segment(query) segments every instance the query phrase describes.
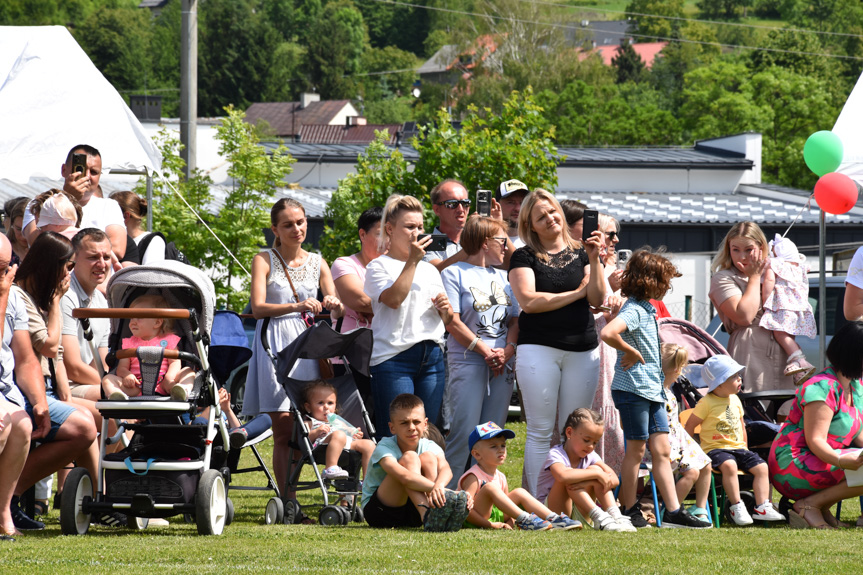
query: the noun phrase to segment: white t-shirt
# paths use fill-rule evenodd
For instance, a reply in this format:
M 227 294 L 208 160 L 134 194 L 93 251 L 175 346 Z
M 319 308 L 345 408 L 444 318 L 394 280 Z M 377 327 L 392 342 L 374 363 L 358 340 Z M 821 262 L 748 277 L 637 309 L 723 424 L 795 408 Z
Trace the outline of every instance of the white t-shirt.
M 165 255 L 166 243 L 160 236 L 156 235 L 150 241 L 145 253 L 141 254 L 141 265 L 147 265 L 165 260 Z M 143 240 L 153 234 L 146 232 L 134 238 L 136 245 L 140 245 Z
M 95 228 L 105 231 L 109 225 L 119 225 L 125 229 L 125 223 L 120 205 L 114 199 L 93 196 L 86 205 L 82 206 L 82 219 L 80 228 Z M 33 204 L 32 200 L 27 206 L 25 210 L 22 222 L 22 228 L 26 228 L 35 219 L 30 209 Z
M 374 315 L 371 328 L 375 334 L 371 365 L 377 365 L 408 349 L 417 343 L 428 340 L 442 344 L 445 331 L 444 324 L 432 302 L 433 298 L 445 291 L 440 274 L 433 265 L 421 261 L 417 265 L 410 291 L 398 309 L 392 309 L 379 301 L 381 293 L 392 286 L 404 268 L 405 262 L 383 255 L 373 260 L 367 265 L 364 286 L 365 293 L 371 298 Z
M 525 246 L 526 245 L 517 232 L 516 231 L 515 235 L 510 235 L 508 236 L 510 240 L 514 245 L 515 249 L 517 249 Z
M 856 287 L 863 289 L 863 246 L 855 252 L 847 272 L 845 283 L 853 285 Z

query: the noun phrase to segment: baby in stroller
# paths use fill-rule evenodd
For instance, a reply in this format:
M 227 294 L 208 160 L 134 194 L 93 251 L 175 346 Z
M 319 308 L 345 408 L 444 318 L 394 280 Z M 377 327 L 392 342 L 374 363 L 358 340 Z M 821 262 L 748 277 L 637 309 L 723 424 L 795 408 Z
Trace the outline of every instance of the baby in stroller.
M 362 466 L 364 478 L 372 454 L 376 445 L 370 440 L 362 438 L 362 431 L 349 425 L 337 416 L 338 408 L 336 388 L 322 380 L 315 380 L 303 389 L 303 412 L 309 431 L 309 439 L 312 443 L 312 450 L 320 445 L 327 445 L 324 471 L 321 476 L 325 479 L 341 479 L 349 477 L 349 473 L 337 465 L 343 449 L 360 452 L 362 458 Z
M 129 326 L 132 336 L 122 340 L 123 349 L 152 346 L 176 350 L 181 338 L 173 333 L 173 319 L 134 318 L 129 320 Z M 101 382 L 106 396 L 111 400 L 118 401 L 141 395 L 142 382 L 141 367 L 137 357 L 119 359 L 115 374 L 107 374 Z M 186 401 L 194 383 L 195 374 L 189 367 L 183 368 L 179 359 L 165 359 L 161 362 L 156 393 L 162 395 L 170 395 L 173 400 Z M 137 298 L 128 306 L 132 308 L 169 308 L 167 301 L 159 295 L 145 295 Z

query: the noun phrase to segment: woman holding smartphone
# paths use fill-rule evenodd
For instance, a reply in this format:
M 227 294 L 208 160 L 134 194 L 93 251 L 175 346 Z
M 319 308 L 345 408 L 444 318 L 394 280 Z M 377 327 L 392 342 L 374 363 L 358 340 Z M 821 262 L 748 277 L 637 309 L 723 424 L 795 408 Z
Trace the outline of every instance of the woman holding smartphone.
M 381 219 L 381 250 L 387 253 L 367 263 L 364 290 L 371 300 L 374 344 L 371 360 L 372 390 L 379 437 L 389 436 L 389 405 L 396 396 L 403 393 L 415 394 L 423 400 L 428 421 L 436 423 L 439 415 L 444 391 L 445 373 L 442 347 L 444 342 L 445 326 L 452 321 L 453 313 L 439 272 L 433 265 L 422 260 L 431 242 L 431 237 L 419 238 L 423 231 L 423 206 L 415 197 L 395 194 L 388 198 Z
M 535 496 L 538 476 L 548 452 L 558 413 L 567 414 L 579 407 L 591 407 L 596 390 L 599 366 L 598 338 L 590 306 L 601 306 L 605 295 L 603 267 L 599 255 L 602 235 L 594 223 L 591 230 L 589 212 L 585 213 L 584 226 L 588 239 L 583 242 L 573 239 L 569 234 L 560 205 L 554 196 L 545 190 L 537 189 L 525 198 L 519 217 L 519 235 L 526 245 L 516 250 L 511 259 L 509 277 L 514 294 L 521 308 L 516 369 L 517 380 L 521 389 L 527 423 L 524 463 L 523 485 Z

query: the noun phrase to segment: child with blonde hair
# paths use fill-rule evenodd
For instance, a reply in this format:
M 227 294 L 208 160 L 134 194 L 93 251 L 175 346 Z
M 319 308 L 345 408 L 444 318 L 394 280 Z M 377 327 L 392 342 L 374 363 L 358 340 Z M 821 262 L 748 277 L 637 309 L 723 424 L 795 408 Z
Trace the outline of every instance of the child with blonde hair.
M 686 431 L 680 421 L 677 400 L 670 388 L 679 377 L 683 369 L 688 363 L 688 351 L 680 345 L 671 343 L 662 343 L 660 349 L 664 379 L 663 383 L 666 395 L 666 409 L 669 425 L 670 462 L 672 470 L 678 475 L 676 490 L 679 500 L 683 501 L 694 485 L 696 492 L 696 505 L 689 508 L 690 515 L 708 522 L 707 501 L 711 480 L 712 469 L 709 458 L 694 439 Z M 650 468 L 652 464 L 652 457 L 648 450 L 643 459 L 643 463 Z
M 307 385 L 303 391 L 303 412 L 306 417 L 306 424 L 309 430 L 309 437 L 313 449 L 321 445 L 327 445 L 324 471 L 322 475 L 323 479 L 339 479 L 349 477 L 349 473 L 337 464 L 344 449 L 356 451 L 362 455 L 362 465 L 364 476 L 376 445 L 370 440 L 362 438 L 363 432 L 356 428 L 349 429 L 349 433 L 337 427 L 344 424 L 344 420 L 338 417 L 337 390 L 330 384 L 322 380 L 316 380 Z
M 549 509 L 565 516 L 571 513 L 573 502 L 582 516 L 591 520 L 595 529 L 616 532 L 632 532 L 637 531 L 627 516 L 623 515 L 615 502 L 614 490 L 619 484 L 617 475 L 594 451 L 604 432 L 604 420 L 598 412 L 587 408 L 578 408 L 568 415 L 563 427 L 563 443 L 551 449 L 538 477 L 537 494 L 539 499 L 546 501 Z
M 153 346 L 168 349 L 176 349 L 180 341 L 180 337 L 173 333 L 173 319 L 133 318 L 128 321 L 132 336 L 122 340 L 122 349 Z M 108 374 L 101 380 L 105 394 L 109 399 L 117 401 L 141 395 L 142 391 L 141 368 L 137 357 L 119 359 L 115 374 Z M 182 367 L 180 359 L 165 359 L 161 363 L 155 392 L 160 395 L 168 395 L 175 401 L 186 401 L 193 387 L 195 375 L 192 369 Z M 130 304 L 128 308 L 169 308 L 167 301 L 159 295 L 145 295 L 137 298 Z
M 768 465 L 759 455 L 747 449 L 747 436 L 743 418 L 743 406 L 737 394 L 741 386 L 741 375 L 745 368 L 728 355 L 717 355 L 708 359 L 702 368 L 702 378 L 708 385 L 709 393 L 698 402 L 686 425 L 686 432 L 692 435 L 696 426 L 701 425 L 700 439 L 702 447 L 711 459 L 713 467 L 721 472 L 723 484 L 729 499 L 732 519 L 738 525 L 750 525 L 754 521 L 740 497 L 738 468 L 753 475 L 753 490 L 757 505 L 754 512 L 757 519 L 765 521 L 783 521 L 784 517 L 774 509 L 770 500 L 770 490 Z
M 775 340 L 789 356 L 783 375 L 792 377 L 795 384 L 800 384 L 814 374 L 816 369 L 806 358 L 796 341 L 794 336 L 804 336 L 815 339 L 817 332 L 813 311 L 808 299 L 809 287 L 807 276 L 809 269 L 805 256 L 799 253 L 795 244 L 790 240 L 777 234 L 769 244 L 771 255 L 768 259 L 769 266 L 764 272 L 761 292 L 764 310 L 759 323 L 761 327 L 771 331 Z
M 496 423 L 489 421 L 474 428 L 469 437 L 469 450 L 476 462 L 458 481 L 458 488 L 470 494 L 474 500 L 474 506 L 466 519 L 469 524 L 480 528 L 511 529 L 515 526 L 522 530 L 541 531 L 551 529 L 568 530 L 581 528 L 582 524 L 561 513 L 555 513 L 532 496 L 523 487 L 509 491 L 507 479 L 497 468 L 506 461 L 506 440 L 516 437 L 513 431 L 500 428 Z

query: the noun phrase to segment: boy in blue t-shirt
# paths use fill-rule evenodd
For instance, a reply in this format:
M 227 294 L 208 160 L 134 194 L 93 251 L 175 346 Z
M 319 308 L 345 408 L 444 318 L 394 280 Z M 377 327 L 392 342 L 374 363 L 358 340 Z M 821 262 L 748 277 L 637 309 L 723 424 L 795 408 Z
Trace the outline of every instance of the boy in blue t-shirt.
M 363 484 L 362 504 L 364 517 L 370 526 L 383 528 L 414 527 L 423 526 L 426 531 L 459 531 L 473 504 L 472 498 L 464 491 L 455 492 L 445 488 L 452 477 L 452 472 L 440 447 L 426 437 L 428 423 L 422 400 L 413 394 L 400 394 L 391 402 L 389 411 L 390 419 L 389 426 L 392 436 L 382 439 L 373 452 Z

